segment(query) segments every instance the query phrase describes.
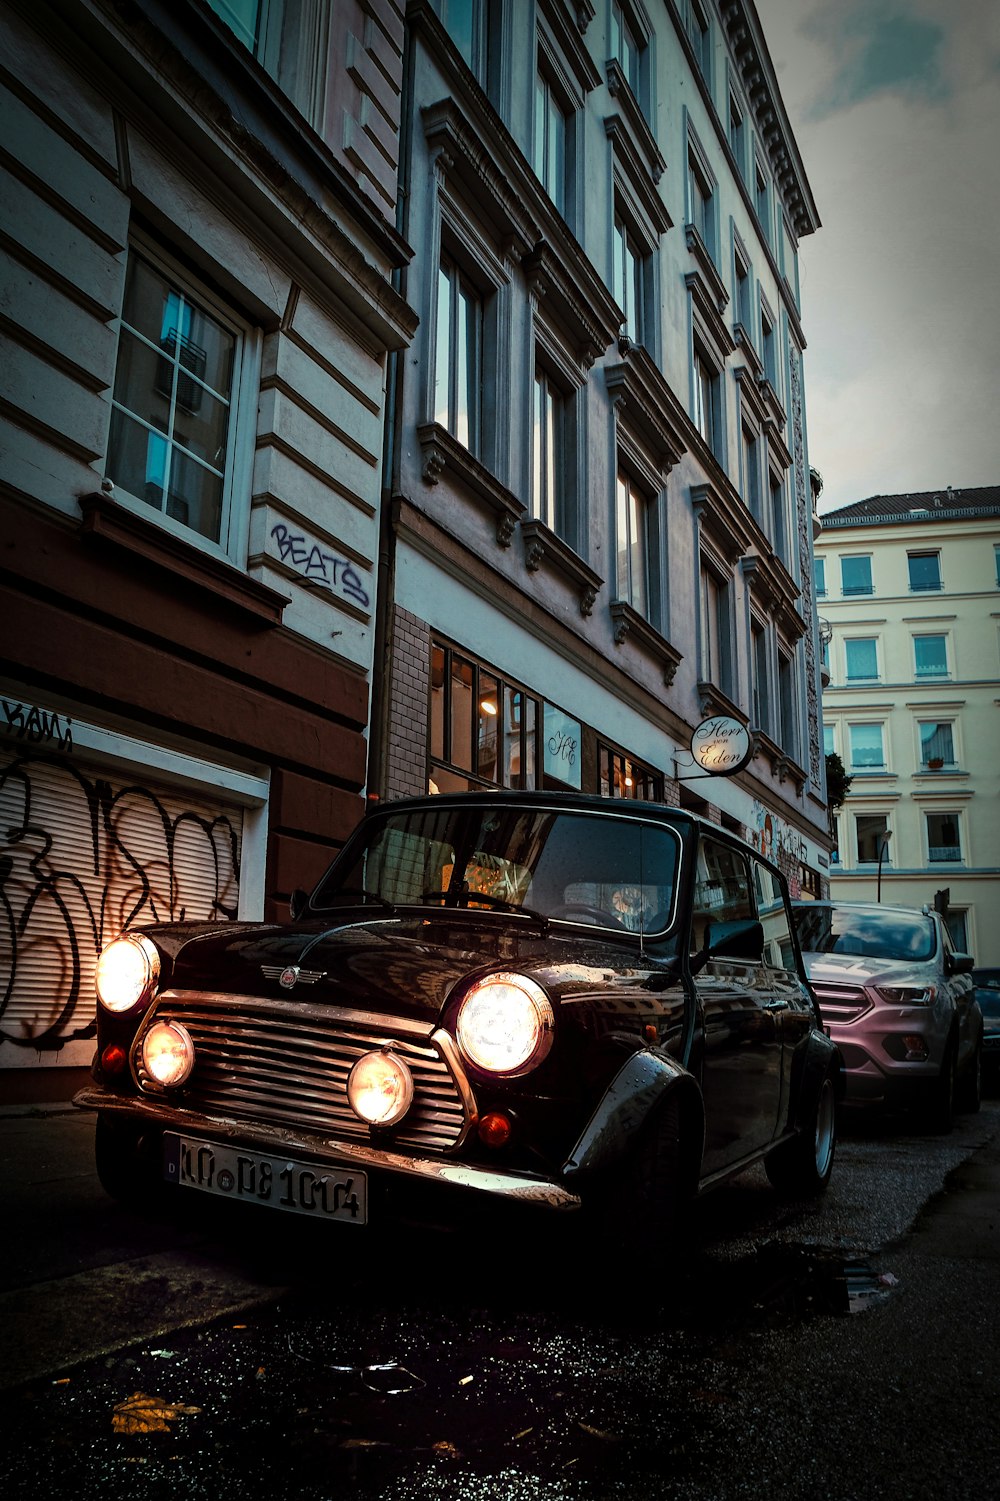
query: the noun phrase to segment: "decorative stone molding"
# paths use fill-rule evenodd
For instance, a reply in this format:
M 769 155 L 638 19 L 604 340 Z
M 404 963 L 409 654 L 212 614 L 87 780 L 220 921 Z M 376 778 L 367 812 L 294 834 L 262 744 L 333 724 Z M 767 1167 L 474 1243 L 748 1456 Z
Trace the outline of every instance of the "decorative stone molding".
M 560 537 L 537 518 L 521 521 L 521 532 L 525 545 L 525 564 L 528 572 L 538 572 L 544 563 L 547 569 L 562 576 L 577 590 L 581 615 L 588 618 L 592 613 L 598 592 L 603 587 L 604 579 L 594 570 Z
M 278 626 L 289 598 L 261 581 L 248 575 L 123 506 L 104 490 L 78 497 L 83 516 L 80 529 L 85 537 L 126 550 L 146 563 L 162 569 L 257 619 L 258 624 Z
M 571 260 L 550 242 L 542 241 L 524 258 L 523 265 L 530 290 L 537 299 L 544 300 L 546 319 L 557 323 L 569 338 L 584 375 L 612 343 L 619 327 L 620 310 L 603 282 L 597 277 L 588 259 L 582 255 Z
M 422 478 L 430 487 L 438 484 L 445 471 L 450 471 L 464 491 L 480 502 L 494 516 L 497 544 L 507 548 L 511 543 L 516 525 L 524 515 L 526 508 L 511 491 L 492 475 L 455 437 L 438 423 L 427 423 L 418 426 L 416 430 L 423 458 Z
M 654 183 L 658 183 L 666 167 L 666 162 L 657 144 L 652 131 L 617 59 L 609 59 L 606 64 L 608 89 L 631 133 L 637 147 L 645 159 L 647 169 Z
M 604 119 L 605 133 L 613 148 L 615 170 L 646 221 L 647 232 L 654 238 L 660 236 L 672 227 L 673 221 L 657 189 L 659 177 L 651 174 L 647 163 L 636 148 L 633 136 L 619 115 L 611 115 Z
M 801 793 L 808 779 L 806 771 L 780 746 L 764 730 L 754 729 L 757 753 L 766 759 L 780 785 L 790 778 L 795 785 L 797 794 Z
M 676 397 L 644 347 L 627 343 L 620 362 L 606 368 L 605 377 L 609 395 L 622 420 L 650 455 L 660 472 L 666 476 L 688 448 L 684 436 L 688 420 Z
M 749 721 L 747 716 L 722 690 L 716 683 L 708 681 L 699 681 L 696 686 L 699 698 L 701 712 L 704 717 L 723 716 L 734 719 L 749 729 Z
M 534 195 L 528 187 L 525 167 L 514 157 L 509 138 L 484 112 L 474 119 L 464 112 L 456 98 L 450 96 L 422 109 L 421 113 L 426 139 L 437 171 L 449 184 L 456 183 L 493 225 L 497 244 L 508 247 L 514 259 L 525 256 L 542 236 L 539 224 L 529 206 Z
M 716 546 L 731 566 L 747 553 L 752 535 L 749 525 L 749 514 L 736 496 L 709 483 L 703 483 L 690 487 L 691 504 L 702 530 Z
M 612 601 L 609 608 L 613 624 L 615 644 L 620 646 L 628 639 L 632 640 L 646 656 L 657 662 L 662 667 L 664 684 L 669 689 L 673 684 L 677 669 L 684 657 L 655 628 L 625 600 Z
M 537 0 L 538 8 L 551 29 L 554 38 L 577 80 L 583 95 L 601 83 L 601 75 L 583 39 L 590 23 L 595 16 L 595 7 L 591 0 L 580 0 L 572 7 L 567 7 L 563 0 Z M 571 18 L 569 10 L 575 11 L 575 17 Z
M 736 321 L 733 326 L 733 334 L 736 347 L 744 358 L 754 380 L 761 382 L 764 378 L 764 368 L 750 332 L 741 321 Z

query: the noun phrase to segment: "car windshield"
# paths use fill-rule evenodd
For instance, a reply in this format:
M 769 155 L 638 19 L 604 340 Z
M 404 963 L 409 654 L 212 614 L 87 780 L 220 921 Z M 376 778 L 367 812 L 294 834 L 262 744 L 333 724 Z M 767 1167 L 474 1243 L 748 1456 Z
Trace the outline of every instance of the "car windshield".
M 436 805 L 379 817 L 366 823 L 313 895 L 312 909 L 326 909 L 367 900 L 392 906 L 455 907 L 505 911 L 647 933 L 664 931 L 674 918 L 679 840 L 674 830 L 637 819 L 535 808 Z
M 935 951 L 935 933 L 932 919 L 920 913 L 809 904 L 796 909 L 796 926 L 802 952 L 839 954 L 851 956 L 917 962 L 931 959 Z

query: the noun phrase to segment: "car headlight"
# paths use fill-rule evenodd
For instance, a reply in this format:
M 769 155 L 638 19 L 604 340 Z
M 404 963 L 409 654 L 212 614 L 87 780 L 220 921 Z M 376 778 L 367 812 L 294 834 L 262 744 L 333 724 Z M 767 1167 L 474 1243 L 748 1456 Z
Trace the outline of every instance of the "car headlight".
M 541 987 L 529 978 L 512 973 L 496 973 L 478 982 L 461 1003 L 456 1022 L 456 1034 L 460 1049 L 469 1062 L 492 1073 L 511 1075 L 527 1072 L 541 1062 L 551 1046 L 554 1024 L 553 1008 Z
M 128 1011 L 151 993 L 159 977 L 160 965 L 158 952 L 152 942 L 142 935 L 124 935 L 105 947 L 98 962 L 95 979 L 97 995 L 103 1006 L 111 1012 L 120 1013 Z
M 142 1057 L 145 1068 L 151 1078 L 162 1087 L 176 1087 L 184 1083 L 192 1071 L 195 1057 L 194 1044 L 188 1032 L 180 1023 L 168 1020 L 154 1022 L 145 1035 L 142 1042 Z
M 364 1055 L 354 1064 L 348 1077 L 347 1092 L 349 1102 L 356 1115 L 367 1124 L 386 1127 L 397 1123 L 407 1113 L 413 1098 L 414 1087 L 411 1072 L 405 1063 L 389 1051 L 384 1049 Z
M 931 1005 L 937 996 L 935 986 L 917 987 L 893 986 L 874 986 L 874 990 L 881 999 L 893 1004 L 904 1004 Z

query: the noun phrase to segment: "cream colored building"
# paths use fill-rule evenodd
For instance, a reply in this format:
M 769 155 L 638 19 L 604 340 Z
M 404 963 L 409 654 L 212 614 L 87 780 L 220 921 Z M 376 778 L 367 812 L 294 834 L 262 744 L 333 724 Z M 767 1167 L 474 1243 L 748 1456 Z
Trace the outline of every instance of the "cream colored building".
M 827 514 L 815 546 L 816 588 L 829 681 L 823 692 L 825 749 L 837 751 L 854 782 L 835 822 L 836 847 L 831 865 L 831 893 L 847 900 L 875 899 L 881 884 L 881 901 L 920 905 L 947 891 L 949 924 L 957 947 L 973 952 L 979 965 L 1000 966 L 1000 486 L 956 491 L 874 497 Z

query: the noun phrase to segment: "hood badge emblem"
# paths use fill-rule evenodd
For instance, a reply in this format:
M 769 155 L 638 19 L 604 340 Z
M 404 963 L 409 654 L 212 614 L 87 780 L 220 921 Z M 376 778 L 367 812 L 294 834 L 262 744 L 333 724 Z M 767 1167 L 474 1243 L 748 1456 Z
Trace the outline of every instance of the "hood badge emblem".
M 326 972 L 305 969 L 301 969 L 298 965 L 261 965 L 261 971 L 265 978 L 277 981 L 282 988 L 290 990 L 298 984 L 314 984 L 325 976 Z

